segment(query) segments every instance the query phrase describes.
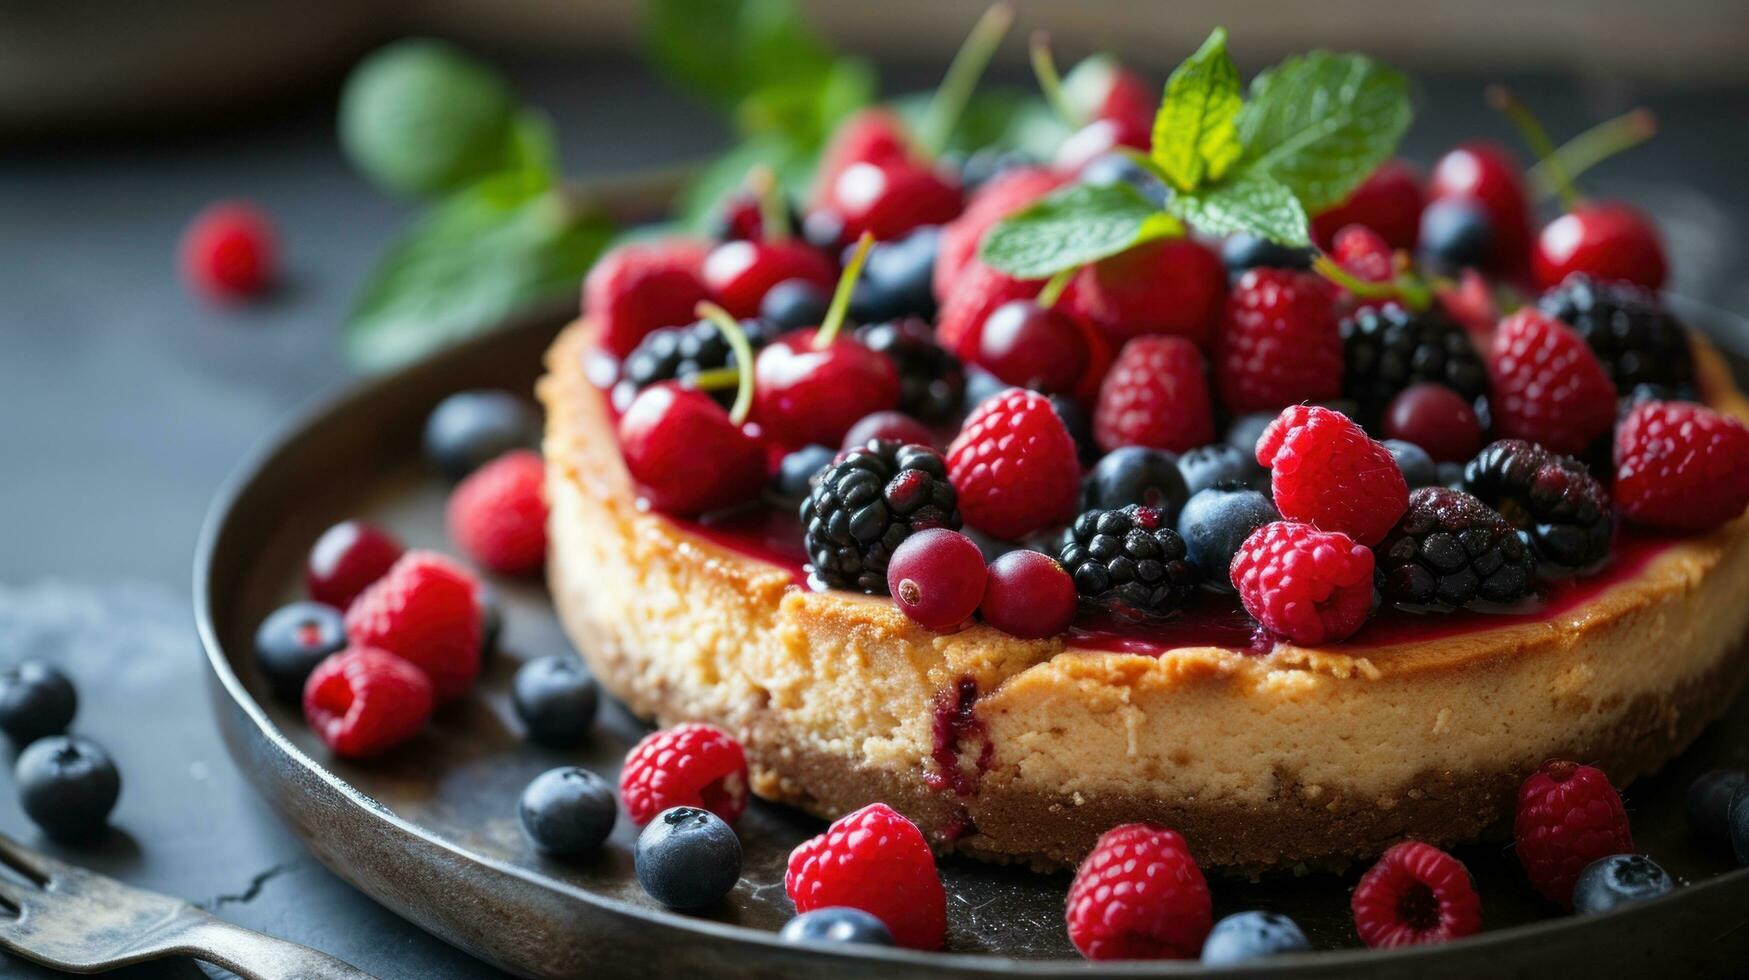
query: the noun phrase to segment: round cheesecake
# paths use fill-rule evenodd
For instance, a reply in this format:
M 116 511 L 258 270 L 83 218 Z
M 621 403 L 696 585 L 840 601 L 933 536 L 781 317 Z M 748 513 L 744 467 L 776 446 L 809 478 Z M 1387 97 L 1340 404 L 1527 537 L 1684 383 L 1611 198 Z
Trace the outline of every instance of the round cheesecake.
M 1622 537 L 1607 568 L 1558 589 L 1531 613 L 1398 616 L 1328 648 L 1226 641 L 1221 631 L 1079 632 L 1048 640 L 1021 640 L 980 624 L 946 635 L 917 627 L 888 598 L 809 589 L 781 548 L 763 546 L 757 525 L 735 531 L 666 517 L 642 506 L 621 458 L 609 399 L 586 375 L 592 328 L 580 320 L 556 341 L 539 391 L 548 411 L 545 451 L 551 519 L 549 585 L 565 626 L 599 681 L 635 712 L 660 724 L 707 721 L 735 734 L 745 747 L 756 794 L 829 818 L 881 800 L 913 819 L 940 849 L 1046 868 L 1073 866 L 1109 827 L 1146 820 L 1181 831 L 1201 865 L 1240 872 L 1341 866 L 1409 837 L 1441 845 L 1482 837 L 1509 821 L 1519 780 L 1547 758 L 1576 758 L 1602 767 L 1618 786 L 1654 770 L 1680 751 L 1735 697 L 1749 668 L 1749 517 L 1697 538 Z M 1712 407 L 1749 420 L 1746 404 L 1716 352 L 1697 340 L 1697 370 Z

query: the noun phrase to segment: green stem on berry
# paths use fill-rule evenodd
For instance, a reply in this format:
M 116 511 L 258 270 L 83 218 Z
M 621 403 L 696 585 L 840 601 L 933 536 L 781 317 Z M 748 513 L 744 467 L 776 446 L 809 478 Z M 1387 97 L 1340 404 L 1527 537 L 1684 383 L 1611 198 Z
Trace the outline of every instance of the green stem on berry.
M 813 346 L 817 350 L 822 350 L 830 346 L 847 318 L 848 308 L 855 286 L 874 242 L 873 233 L 865 231 L 858 241 L 852 256 L 842 272 L 827 312 L 816 333 Z
M 1054 62 L 1048 33 L 1042 29 L 1033 33 L 1030 44 L 1030 60 L 1033 71 L 1045 100 L 1068 126 L 1079 128 L 1084 123 L 1065 94 L 1061 76 Z
M 761 223 L 760 236 L 765 242 L 784 242 L 789 236 L 789 226 L 782 189 L 770 165 L 760 164 L 751 169 L 748 178 L 748 185 L 756 200 Z
M 1496 84 L 1488 86 L 1487 97 L 1490 106 L 1505 115 L 1518 131 L 1541 165 L 1546 165 L 1550 179 L 1566 210 L 1570 211 L 1580 203 L 1580 197 L 1546 130 L 1533 112 L 1505 86 Z
M 1412 273 L 1401 272 L 1388 282 L 1376 282 L 1359 279 L 1328 255 L 1320 252 L 1313 261 L 1314 271 L 1358 298 L 1365 300 L 1399 300 L 1407 307 L 1418 312 L 1427 309 L 1433 301 L 1432 291 Z
M 1002 2 L 990 6 L 976 23 L 951 62 L 927 109 L 918 131 L 918 143 L 933 159 L 943 152 L 982 75 L 1014 20 L 1014 10 L 1008 3 Z
M 750 341 L 741 326 L 726 310 L 714 303 L 703 301 L 695 306 L 695 314 L 713 323 L 729 345 L 736 359 L 737 386 L 736 397 L 729 411 L 730 422 L 738 426 L 745 422 L 752 408 L 754 392 L 754 355 Z
M 1656 117 L 1651 110 L 1642 107 L 1596 125 L 1565 143 L 1554 152 L 1554 158 L 1569 180 L 1576 180 L 1579 176 L 1601 162 L 1649 139 L 1657 133 Z M 1560 192 L 1552 168 L 1545 162 L 1539 162 L 1527 171 L 1527 179 L 1539 199 L 1546 199 Z
M 1070 282 L 1082 267 L 1077 266 L 1057 272 L 1048 280 L 1034 301 L 1042 308 L 1048 309 L 1056 303 Z

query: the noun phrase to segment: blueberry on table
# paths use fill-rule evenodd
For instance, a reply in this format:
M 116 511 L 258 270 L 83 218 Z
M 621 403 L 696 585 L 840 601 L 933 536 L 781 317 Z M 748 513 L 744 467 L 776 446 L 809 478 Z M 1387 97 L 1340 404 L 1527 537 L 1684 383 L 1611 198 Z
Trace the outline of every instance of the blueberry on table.
M 608 782 L 593 772 L 577 767 L 560 767 L 543 773 L 528 784 L 519 801 L 518 816 L 525 833 L 537 849 L 554 856 L 573 857 L 594 852 L 605 842 L 616 822 L 617 808 L 612 788 Z
M 1695 780 L 1688 789 L 1685 801 L 1685 812 L 1691 830 L 1697 838 L 1710 845 L 1727 847 L 1731 838 L 1729 814 L 1733 794 L 1749 780 L 1749 774 L 1741 770 L 1721 770 L 1709 771 Z
M 1591 915 L 1608 911 L 1622 905 L 1648 900 L 1673 891 L 1674 883 L 1664 869 L 1644 855 L 1620 854 L 1595 860 L 1581 872 L 1574 885 L 1573 906 L 1576 914 Z
M 77 707 L 76 691 L 69 679 L 55 667 L 38 661 L 24 661 L 0 671 L 0 727 L 16 746 L 22 747 L 40 738 L 64 732 L 74 717 Z
M 701 910 L 719 903 L 739 880 L 743 858 L 741 845 L 732 828 L 709 810 L 683 806 L 670 808 L 657 815 L 640 834 L 635 849 L 635 872 L 640 885 L 655 901 L 676 910 Z
M 120 777 L 110 757 L 95 743 L 83 737 L 55 735 L 36 740 L 20 755 L 15 768 L 15 780 L 22 809 L 50 837 L 70 844 L 92 838 L 105 827 L 120 792 Z
M 533 410 L 526 402 L 505 390 L 472 390 L 445 397 L 428 417 L 424 432 L 424 451 L 433 464 L 448 478 L 458 480 L 484 464 L 513 449 L 534 447 L 538 438 L 539 422 Z
M 780 939 L 798 945 L 833 944 L 859 944 L 889 946 L 895 945 L 889 929 L 879 918 L 861 909 L 846 907 L 827 907 L 801 914 L 788 921 L 780 931 Z
M 330 655 L 344 648 L 347 642 L 343 614 L 332 606 L 312 601 L 299 601 L 282 607 L 271 614 L 260 624 L 255 635 L 254 646 L 257 664 L 267 678 L 276 697 L 293 702 L 301 700 L 305 683 L 317 664 Z
M 1217 922 L 1207 936 L 1202 947 L 1201 961 L 1204 966 L 1224 966 L 1279 954 L 1304 951 L 1311 948 L 1306 936 L 1293 920 L 1283 915 L 1264 911 L 1248 911 L 1230 915 Z
M 578 658 L 567 653 L 543 657 L 524 664 L 516 673 L 512 688 L 512 701 L 517 714 L 525 726 L 531 740 L 555 748 L 573 747 L 582 743 L 589 733 L 597 712 L 599 698 L 597 686 Z

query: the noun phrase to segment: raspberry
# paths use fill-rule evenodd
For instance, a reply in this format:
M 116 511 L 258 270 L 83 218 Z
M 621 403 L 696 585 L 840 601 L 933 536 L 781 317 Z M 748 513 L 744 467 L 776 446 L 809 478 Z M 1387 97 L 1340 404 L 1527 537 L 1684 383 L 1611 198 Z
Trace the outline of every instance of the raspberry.
M 1095 408 L 1094 429 L 1099 446 L 1107 451 L 1131 445 L 1181 452 L 1212 442 L 1214 437 L 1213 409 L 1206 378 L 1206 366 L 1202 354 L 1191 342 L 1177 336 L 1141 337 L 1126 344 L 1103 381 Z
M 1510 604 L 1527 596 L 1534 584 L 1535 558 L 1527 534 L 1511 526 L 1502 516 L 1471 495 L 1444 487 L 1420 487 L 1410 494 L 1408 511 L 1376 550 L 1375 559 L 1379 567 L 1379 587 L 1387 601 L 1440 608 L 1457 608 L 1479 600 Z
M 543 494 L 544 468 L 540 455 L 530 450 L 515 450 L 498 458 L 465 478 L 451 494 L 445 516 L 450 536 L 471 559 L 498 573 L 514 575 L 536 572 L 545 561 L 547 548 L 546 525 L 548 510 Z
M 402 657 L 427 674 L 439 700 L 449 700 L 465 692 L 479 673 L 482 619 L 478 582 L 474 576 L 442 555 L 416 550 L 407 552 L 383 577 L 361 593 L 346 612 L 346 632 L 351 645 L 377 648 Z
M 962 276 L 974 264 L 981 239 L 987 230 L 1009 215 L 1020 210 L 1061 186 L 1067 178 L 1057 172 L 1035 167 L 1017 167 L 1000 173 L 973 194 L 960 216 L 944 225 L 933 275 L 934 295 L 939 302 L 945 302 Z
M 229 201 L 211 205 L 197 214 L 184 233 L 181 243 L 180 259 L 183 275 L 190 285 L 209 298 L 222 301 L 256 296 L 270 287 L 277 275 L 277 243 L 271 220 L 260 210 L 247 202 Z
M 1611 430 L 1615 420 L 1616 390 L 1589 346 L 1573 329 L 1532 308 L 1520 309 L 1498 326 L 1490 350 L 1490 371 L 1494 382 L 1491 403 L 1495 430 L 1500 436 L 1536 442 L 1555 453 L 1580 454 L 1596 439 Z
M 1580 461 L 1546 451 L 1540 446 L 1520 440 L 1500 440 L 1484 448 L 1463 470 L 1464 489 L 1503 515 L 1514 524 L 1527 532 L 1540 559 L 1571 569 L 1593 565 L 1607 556 L 1616 523 L 1607 492 Z
M 1635 851 L 1629 823 L 1619 795 L 1602 770 L 1565 761 L 1549 761 L 1522 783 L 1518 793 L 1514 826 L 1517 857 L 1535 889 L 1551 901 L 1570 907 L 1575 882 L 1585 867 L 1598 858 Z
M 1060 418 L 1044 395 L 1022 389 L 1008 389 L 989 398 L 972 412 L 948 451 L 948 475 L 960 498 L 960 508 L 966 524 L 993 536 L 1013 540 L 1067 519 L 1073 512 L 1079 488 L 1079 466 L 1076 445 Z
M 1290 521 L 1275 521 L 1256 529 L 1242 544 L 1231 562 L 1230 578 L 1246 611 L 1264 627 L 1298 644 L 1311 645 L 1348 638 L 1365 623 L 1372 609 L 1374 560 L 1372 552 L 1344 534 Z
M 1199 345 L 1206 344 L 1219 320 L 1226 293 L 1226 273 L 1218 253 L 1190 237 L 1149 242 L 1085 267 L 1077 276 L 1069 304 L 1071 311 L 1100 329 L 1115 345 L 1142 335 L 1167 334 L 1181 336 Z
M 1337 398 L 1342 391 L 1343 349 L 1331 285 L 1316 276 L 1284 269 L 1260 268 L 1246 271 L 1227 298 L 1223 327 L 1215 342 L 1214 368 L 1216 384 L 1225 409 L 1234 414 L 1272 410 L 1298 402 Z
M 942 301 L 938 316 L 935 335 L 940 346 L 964 361 L 976 361 L 982 328 L 991 313 L 1010 301 L 1034 298 L 1042 289 L 1045 282 L 1038 280 L 1017 280 L 974 259 L 965 269 L 951 290 Z
M 434 708 L 434 691 L 425 674 L 403 658 L 381 650 L 355 645 L 324 659 L 309 676 L 303 691 L 303 711 L 310 727 L 332 751 L 344 757 L 359 758 L 380 754 L 408 740 L 426 724 Z
M 1628 519 L 1655 527 L 1687 531 L 1705 531 L 1738 517 L 1749 502 L 1749 430 L 1737 420 L 1693 403 L 1652 401 L 1637 405 L 1626 417 L 1615 434 L 1614 458 L 1617 468 L 1615 486 L 1616 504 Z
M 748 803 L 749 783 L 744 751 L 739 743 L 724 731 L 702 723 L 685 723 L 644 736 L 627 754 L 620 778 L 620 795 L 629 817 L 640 826 L 647 823 L 662 811 L 677 805 L 704 808 L 733 825 Z
M 1474 934 L 1481 926 L 1480 901 L 1465 865 L 1450 855 L 1425 843 L 1409 841 L 1391 846 L 1361 878 L 1354 891 L 1351 906 L 1358 935 L 1369 947 L 1385 948 L 1443 942 Z
M 946 931 L 946 896 L 928 844 L 916 826 L 884 803 L 873 803 L 834 821 L 824 833 L 800 844 L 790 853 L 784 882 L 786 892 L 799 914 L 830 907 L 857 908 L 881 919 L 900 946 L 927 950 L 941 947 Z
M 1663 306 L 1656 295 L 1628 282 L 1597 282 L 1582 273 L 1572 273 L 1555 288 L 1544 293 L 1537 301 L 1537 309 L 1569 326 L 1589 344 L 1620 393 L 1625 393 L 1641 384 L 1654 384 L 1692 394 L 1694 382 L 1693 356 L 1685 327 Z
M 1340 266 L 1360 280 L 1375 283 L 1386 283 L 1394 278 L 1395 272 L 1391 247 L 1378 233 L 1362 225 L 1350 225 L 1342 228 L 1334 235 L 1332 256 Z
M 1067 931 L 1075 947 L 1089 960 L 1136 959 L 1188 959 L 1199 955 L 1203 941 L 1212 927 L 1212 904 L 1208 887 L 1181 834 L 1144 823 L 1120 825 L 1104 833 L 1077 870 L 1066 900 Z
M 696 303 L 710 298 L 702 277 L 705 246 L 688 240 L 674 240 L 623 245 L 602 257 L 590 271 L 583 284 L 583 309 L 601 330 L 601 347 L 620 358 L 630 354 L 644 337 L 658 328 L 693 322 Z
M 1256 447 L 1256 461 L 1271 470 L 1271 486 L 1277 508 L 1287 519 L 1306 522 L 1326 531 L 1341 531 L 1368 547 L 1383 538 L 1407 508 L 1408 487 L 1387 447 L 1367 436 L 1364 430 L 1339 412 L 1319 406 L 1287 407 L 1265 430 Z

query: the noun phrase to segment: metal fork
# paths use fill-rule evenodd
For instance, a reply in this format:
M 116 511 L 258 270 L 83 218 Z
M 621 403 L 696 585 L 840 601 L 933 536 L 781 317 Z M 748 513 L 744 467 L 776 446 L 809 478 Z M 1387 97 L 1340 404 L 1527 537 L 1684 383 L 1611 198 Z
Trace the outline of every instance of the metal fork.
M 82 974 L 97 973 L 167 957 L 189 957 L 226 969 L 247 980 L 375 980 L 370 975 L 317 950 L 250 931 L 215 917 L 185 901 L 132 888 L 107 877 L 54 860 L 0 835 L 0 862 L 30 883 L 26 886 L 8 877 L 0 878 L 0 948 L 53 969 Z

